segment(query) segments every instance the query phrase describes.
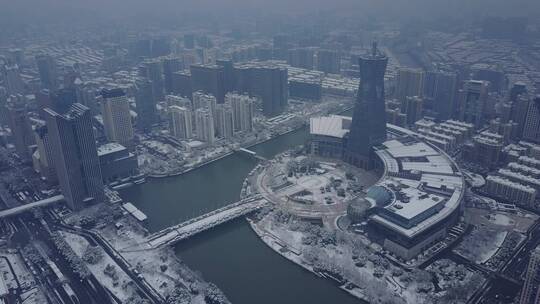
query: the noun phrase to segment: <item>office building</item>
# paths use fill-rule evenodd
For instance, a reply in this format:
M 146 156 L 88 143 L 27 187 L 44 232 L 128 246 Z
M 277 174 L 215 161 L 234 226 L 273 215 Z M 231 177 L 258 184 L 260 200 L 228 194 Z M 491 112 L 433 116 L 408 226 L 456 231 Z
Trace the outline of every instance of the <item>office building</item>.
M 525 276 L 525 281 L 523 285 L 522 290 L 520 295 L 519 304 L 539 304 L 540 302 L 540 246 L 537 246 L 531 254 L 527 268 Z
M 9 126 L 11 130 L 14 145 L 18 156 L 24 160 L 30 160 L 31 158 L 29 146 L 35 144 L 32 128 L 28 116 L 28 111 L 25 98 L 21 95 L 12 95 L 8 100 L 7 105 L 7 109 L 9 121 Z
M 215 139 L 215 135 L 214 120 L 210 109 L 204 108 L 200 108 L 195 110 L 195 124 L 197 139 L 205 142 L 209 145 L 213 145 Z
M 370 53 L 360 57 L 359 63 L 361 78 L 353 114 L 352 121 L 346 144 L 346 151 L 344 157 L 346 161 L 356 166 L 366 169 L 370 169 L 374 167 L 373 156 L 373 146 L 379 145 L 386 140 L 386 120 L 385 101 L 384 78 L 388 61 L 387 57 L 377 49 L 375 42 Z
M 484 125 L 485 121 L 485 112 L 489 89 L 489 82 L 476 80 L 469 80 L 464 83 L 463 88 L 459 92 L 459 102 L 458 116 L 461 121 L 463 121 L 474 124 L 477 129 Z
M 341 70 L 341 56 L 338 51 L 328 50 L 319 50 L 317 53 L 317 70 L 327 73 L 334 74 L 340 74 Z
M 174 92 L 174 78 L 173 73 L 180 71 L 184 68 L 183 63 L 180 58 L 176 57 L 165 57 L 162 63 L 163 67 L 164 89 L 167 94 Z
M 35 57 L 36 62 L 39 74 L 42 87 L 48 89 L 52 91 L 57 89 L 59 85 L 57 68 L 55 60 L 51 56 L 46 54 L 42 54 Z
M 225 70 L 223 66 L 213 65 L 193 65 L 190 67 L 191 75 L 191 83 L 193 91 L 202 91 L 206 93 L 211 94 L 216 97 L 218 103 L 224 103 L 225 89 Z
M 183 97 L 187 97 L 191 99 L 193 91 L 192 88 L 191 79 L 191 75 L 189 71 L 177 71 L 179 72 L 174 72 L 172 75 L 173 88 L 173 92 L 178 95 Z
M 139 130 L 143 131 L 147 131 L 151 130 L 152 125 L 157 122 L 157 117 L 156 102 L 154 98 L 153 90 L 153 86 L 151 81 L 145 78 L 141 78 L 136 81 L 136 90 L 135 97 L 137 117 L 137 121 L 136 125 Z
M 224 77 L 224 87 L 225 93 L 228 93 L 234 91 L 234 68 L 233 61 L 231 60 L 220 59 L 216 60 L 216 65 L 219 66 L 223 67 Z
M 170 117 L 170 131 L 171 135 L 178 139 L 188 139 L 193 137 L 192 116 L 193 116 L 192 111 L 187 108 L 174 105 L 169 107 Z
M 288 103 L 288 73 L 287 69 L 281 68 L 266 68 L 256 68 L 251 71 L 251 95 L 260 97 L 262 101 L 263 114 L 268 117 L 279 115 L 284 111 Z
M 452 118 L 454 112 L 456 107 L 457 79 L 457 74 L 455 73 L 433 71 L 435 72 L 427 72 L 425 76 L 424 91 L 424 98 L 428 99 L 432 106 L 432 110 L 437 114 L 436 118 L 441 121 Z
M 134 133 L 131 118 L 130 109 L 127 97 L 124 91 L 118 88 L 109 90 L 105 89 L 101 91 L 102 101 L 101 105 L 104 128 L 106 137 L 109 142 L 115 142 L 129 148 L 133 145 Z
M 525 122 L 523 128 L 523 139 L 531 142 L 540 143 L 540 95 L 537 95 L 533 100 L 529 102 L 528 106 L 528 110 L 526 114 Z
M 396 97 L 398 101 L 403 102 L 407 97 L 411 97 L 416 96 L 422 97 L 424 92 L 424 73 L 421 69 L 402 68 L 398 70 L 397 79 L 396 93 Z
M 314 49 L 310 48 L 296 48 L 288 51 L 287 63 L 292 66 L 295 67 L 312 70 L 314 67 L 314 59 L 315 53 Z
M 34 166 L 35 171 L 40 173 L 41 177 L 45 179 L 49 183 L 53 184 L 57 182 L 56 169 L 55 170 L 54 155 L 53 148 L 49 137 L 49 133 L 48 129 L 46 125 L 42 125 L 35 128 L 35 138 L 37 149 L 33 154 L 34 162 L 38 166 Z
M 20 94 L 24 94 L 24 83 L 21 77 L 18 65 L 12 65 L 10 66 L 5 66 L 3 70 L 3 76 L 7 91 L 11 95 Z
M 94 135 L 90 111 L 86 106 L 76 103 L 70 107 L 66 113 L 60 114 L 51 109 L 45 109 L 47 116 L 47 124 L 54 157 L 54 162 L 57 175 L 61 190 L 69 207 L 74 210 L 79 210 L 85 207 L 90 203 L 95 202 L 102 202 L 104 199 L 104 192 L 100 165 Z
M 151 60 L 145 60 L 139 67 L 139 76 L 147 79 L 151 81 L 152 85 L 152 91 L 153 97 L 156 103 L 164 99 L 164 90 L 163 69 L 162 62 L 158 59 L 153 59 Z
M 139 172 L 138 167 L 137 156 L 132 153 L 125 147 L 118 143 L 107 143 L 107 144 L 100 146 L 97 150 L 103 182 L 107 184 L 137 175 Z
M 193 34 L 185 34 L 183 38 L 183 40 L 184 48 L 189 49 L 194 49 L 195 47 L 195 35 Z

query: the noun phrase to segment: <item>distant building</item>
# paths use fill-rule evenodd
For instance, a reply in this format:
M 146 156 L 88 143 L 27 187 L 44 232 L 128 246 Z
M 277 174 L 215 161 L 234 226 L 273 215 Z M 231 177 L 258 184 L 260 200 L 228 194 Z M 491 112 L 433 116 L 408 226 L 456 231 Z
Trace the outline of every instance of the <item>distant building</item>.
M 12 65 L 10 66 L 6 66 L 3 70 L 3 76 L 6 86 L 6 88 L 9 94 L 24 94 L 25 85 L 21 77 L 18 65 Z
M 501 151 L 504 145 L 504 140 L 503 136 L 498 134 L 487 131 L 485 131 L 473 137 L 472 143 L 464 146 L 463 149 L 463 154 L 464 158 L 471 162 L 481 165 L 487 168 L 493 169 L 499 164 L 502 159 Z
M 359 59 L 359 64 L 361 76 L 357 98 L 354 109 L 350 131 L 347 140 L 346 147 L 345 160 L 354 165 L 366 169 L 370 169 L 374 167 L 373 158 L 373 147 L 380 144 L 386 140 L 386 121 L 385 100 L 384 79 L 388 58 L 378 50 L 375 42 L 372 51 Z
M 154 98 L 153 90 L 153 86 L 151 81 L 145 78 L 139 78 L 136 83 L 136 88 L 135 97 L 137 117 L 137 128 L 142 131 L 146 131 L 151 130 L 152 125 L 157 122 L 157 117 L 156 102 Z
M 9 121 L 9 125 L 12 133 L 14 145 L 18 155 L 24 160 L 30 160 L 31 158 L 29 146 L 35 144 L 32 128 L 28 116 L 28 111 L 25 98 L 21 95 L 15 96 L 13 95 L 9 98 L 7 106 Z
M 340 74 L 341 70 L 341 56 L 338 51 L 328 50 L 319 50 L 317 53 L 317 70 L 327 73 L 334 74 Z
M 527 112 L 523 130 L 523 139 L 529 141 L 535 142 L 536 143 L 540 143 L 540 95 L 537 95 L 529 104 Z
M 398 101 L 402 102 L 406 100 L 406 97 L 410 97 L 417 96 L 422 97 L 424 90 L 424 73 L 421 69 L 401 68 L 398 72 L 397 78 L 396 97 Z
M 134 137 L 134 133 L 131 118 L 130 109 L 127 97 L 125 93 L 122 89 L 113 89 L 109 90 L 105 89 L 100 92 L 103 99 L 101 104 L 104 127 L 107 140 L 111 142 L 116 142 L 128 148 L 132 146 Z
M 249 90 L 250 95 L 261 97 L 262 102 L 263 114 L 268 117 L 279 115 L 284 111 L 288 103 L 288 74 L 287 69 L 279 68 L 269 68 L 264 67 L 260 68 L 251 69 L 250 92 Z
M 314 49 L 310 48 L 297 48 L 288 50 L 288 54 L 287 63 L 292 66 L 312 70 L 314 67 L 314 59 L 315 53 Z
M 446 120 L 452 118 L 453 114 L 456 110 L 457 77 L 457 73 L 440 72 L 428 72 L 425 74 L 424 91 L 424 97 L 428 99 L 433 105 L 433 110 L 437 115 L 437 120 Z
M 173 74 L 176 72 L 181 71 L 184 67 L 183 63 L 181 58 L 175 57 L 165 57 L 162 62 L 163 68 L 164 86 L 165 92 L 169 94 L 174 92 L 174 78 Z
M 206 108 L 200 108 L 195 110 L 195 121 L 197 138 L 202 141 L 206 142 L 209 145 L 213 145 L 215 140 L 215 134 L 214 119 L 210 110 Z
M 179 96 L 191 98 L 193 92 L 191 80 L 191 75 L 189 71 L 179 71 L 177 72 L 173 72 L 172 75 L 172 80 L 173 92 Z
M 51 90 L 55 90 L 59 87 L 58 76 L 57 68 L 55 60 L 49 55 L 43 54 L 35 57 L 36 62 L 39 74 L 42 87 Z
M 534 188 L 517 182 L 514 182 L 507 178 L 495 175 L 489 175 L 486 179 L 486 185 L 485 190 L 489 194 L 524 207 L 534 207 L 534 202 L 536 198 L 537 192 Z
M 37 166 L 34 166 L 35 171 L 39 172 L 42 178 L 46 180 L 50 183 L 56 183 L 58 180 L 56 175 L 55 162 L 54 164 L 55 158 L 52 145 L 50 139 L 49 131 L 46 125 L 36 127 L 35 132 L 35 140 L 37 145 L 37 149 L 33 156 L 35 160 Z
M 138 174 L 138 167 L 137 156 L 129 152 L 127 148 L 117 143 L 109 143 L 99 147 L 97 150 L 103 181 L 106 184 L 116 181 L 134 176 Z
M 194 65 L 190 66 L 191 76 L 192 91 L 202 91 L 206 93 L 214 95 L 217 99 L 217 103 L 224 103 L 225 89 L 225 72 L 223 66 L 213 65 Z
M 464 83 L 463 88 L 459 92 L 459 111 L 458 115 L 460 120 L 474 124 L 476 128 L 480 128 L 485 122 L 485 111 L 489 88 L 489 82 L 474 80 L 469 80 Z
M 407 125 L 413 125 L 416 121 L 421 119 L 422 117 L 424 102 L 423 98 L 416 96 L 407 96 L 401 103 L 401 112 L 407 115 Z
M 69 207 L 74 210 L 79 210 L 87 206 L 92 202 L 100 202 L 104 200 L 104 191 L 100 166 L 92 125 L 92 119 L 89 108 L 75 102 L 66 113 L 60 114 L 51 109 L 45 109 L 47 116 L 47 126 L 54 156 L 54 162 L 61 190 Z
M 525 281 L 523 285 L 520 297 L 519 304 L 540 304 L 540 292 L 539 288 L 540 284 L 540 247 L 537 247 L 531 254 L 527 268 L 525 276 Z
M 162 62 L 156 58 L 157 59 L 147 60 L 143 61 L 139 68 L 139 76 L 150 80 L 152 85 L 152 91 L 153 97 L 156 103 L 164 99 L 164 90 L 163 69 Z
M 193 137 L 192 116 L 192 112 L 187 108 L 174 105 L 169 107 L 170 117 L 171 117 L 170 128 L 171 135 L 179 139 L 188 139 Z

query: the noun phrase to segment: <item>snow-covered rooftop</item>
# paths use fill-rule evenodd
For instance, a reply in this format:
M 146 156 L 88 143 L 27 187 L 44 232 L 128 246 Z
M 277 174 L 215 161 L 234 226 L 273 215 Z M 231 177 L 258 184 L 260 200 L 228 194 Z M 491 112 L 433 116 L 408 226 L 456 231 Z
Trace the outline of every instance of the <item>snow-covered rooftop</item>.
M 329 115 L 331 116 L 314 117 L 310 119 L 310 133 L 313 135 L 328 136 L 332 137 L 343 138 L 349 130 L 346 126 L 352 121 L 350 117 L 335 115 Z

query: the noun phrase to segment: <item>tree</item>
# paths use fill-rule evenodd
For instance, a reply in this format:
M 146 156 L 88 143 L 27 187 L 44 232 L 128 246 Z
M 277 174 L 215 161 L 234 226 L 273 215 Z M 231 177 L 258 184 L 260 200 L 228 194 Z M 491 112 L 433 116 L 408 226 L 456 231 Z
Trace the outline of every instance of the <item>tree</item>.
M 104 255 L 102 249 L 96 246 L 94 246 L 88 245 L 85 249 L 82 257 L 84 261 L 88 263 L 93 265 L 97 264 L 103 259 Z

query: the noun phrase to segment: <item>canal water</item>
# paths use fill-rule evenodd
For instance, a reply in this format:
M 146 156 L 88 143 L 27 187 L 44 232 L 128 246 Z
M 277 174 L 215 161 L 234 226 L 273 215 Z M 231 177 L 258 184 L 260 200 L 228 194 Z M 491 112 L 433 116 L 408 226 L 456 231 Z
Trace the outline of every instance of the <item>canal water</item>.
M 178 255 L 193 269 L 200 271 L 205 279 L 218 285 L 233 304 L 324 304 L 329 303 L 350 304 L 362 302 L 338 288 L 330 281 L 318 277 L 282 257 L 266 246 L 255 234 L 244 219 L 237 219 L 178 244 L 175 249 Z M 234 154 L 230 156 L 180 176 L 160 179 L 150 179 L 145 183 L 122 191 L 123 200 L 132 202 L 149 216 L 149 230 L 154 231 L 175 224 L 238 200 L 241 187 L 245 177 L 257 163 L 254 159 L 240 154 Z M 279 153 L 305 143 L 308 133 L 307 128 L 303 128 L 250 148 L 264 157 L 270 158 Z

